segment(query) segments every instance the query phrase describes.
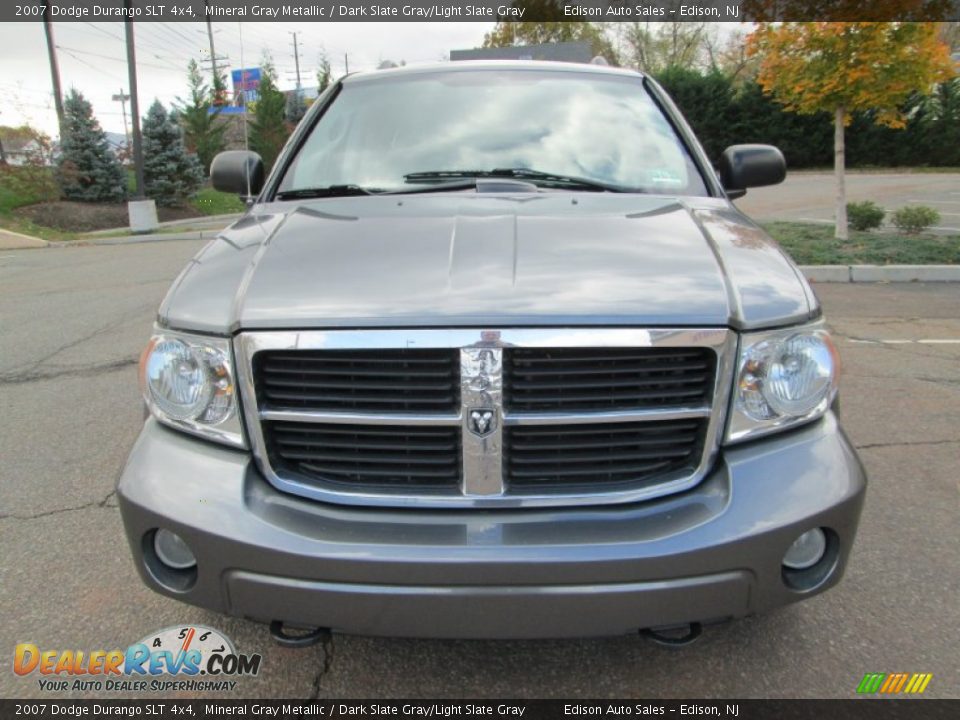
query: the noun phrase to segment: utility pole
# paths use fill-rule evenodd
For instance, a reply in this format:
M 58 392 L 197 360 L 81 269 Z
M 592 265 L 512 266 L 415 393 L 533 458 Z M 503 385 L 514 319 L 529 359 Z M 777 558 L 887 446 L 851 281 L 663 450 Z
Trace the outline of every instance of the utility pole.
M 130 140 L 127 119 L 126 106 L 126 102 L 130 100 L 130 95 L 124 93 L 121 87 L 119 94 L 112 94 L 112 100 L 121 102 L 123 121 L 125 132 L 125 143 L 127 146 L 128 151 L 129 149 L 129 144 Z
M 64 128 L 64 112 L 58 64 L 56 54 L 50 15 L 49 0 L 44 0 L 45 11 L 43 14 L 43 21 L 48 53 L 56 112 L 57 114 L 61 143 L 63 142 Z
M 297 39 L 297 31 L 291 31 L 290 33 L 293 38 L 293 43 L 297 82 L 296 83 L 297 91 L 299 92 L 301 88 L 301 79 L 298 48 Z
M 129 17 L 125 22 L 125 33 L 128 68 L 133 135 L 133 158 L 135 169 L 136 179 L 135 200 L 144 200 L 144 182 L 143 153 L 138 98 L 133 22 Z M 125 7 L 132 16 L 131 0 L 125 0 Z
M 215 106 L 222 102 L 222 98 L 217 97 L 219 91 L 223 89 L 219 87 L 219 78 L 217 64 L 217 57 L 214 45 L 214 36 L 212 28 L 212 21 L 209 13 L 206 18 L 207 32 L 210 51 L 210 57 L 212 73 L 212 82 L 211 86 L 213 90 Z M 209 0 L 204 0 L 205 12 L 209 5 Z
M 344 55 L 345 67 L 345 75 L 349 74 L 349 66 L 348 55 L 345 51 Z

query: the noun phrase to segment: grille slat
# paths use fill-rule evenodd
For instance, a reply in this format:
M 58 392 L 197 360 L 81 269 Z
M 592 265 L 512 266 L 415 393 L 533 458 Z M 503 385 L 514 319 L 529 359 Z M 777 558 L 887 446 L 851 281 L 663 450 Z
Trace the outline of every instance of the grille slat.
M 575 381 L 556 382 L 526 381 L 514 378 L 512 385 L 515 391 L 534 390 L 581 389 L 664 386 L 677 385 L 702 384 L 707 377 L 704 373 L 685 377 L 669 377 L 653 379 L 611 380 Z M 598 374 L 595 370 L 593 374 Z
M 700 461 L 707 424 L 705 420 L 691 421 L 661 421 L 650 423 L 641 422 L 571 426 L 565 429 L 551 430 L 521 425 L 507 428 L 504 437 L 506 478 L 512 492 L 525 492 L 555 488 L 569 490 L 574 486 L 586 486 L 596 491 L 624 484 L 642 486 L 664 481 L 667 476 L 693 470 Z
M 509 412 L 580 412 L 610 410 L 639 410 L 702 404 L 710 402 L 715 374 L 716 355 L 707 348 L 585 348 L 514 348 L 504 354 L 504 402 Z
M 597 375 L 597 365 L 586 366 L 573 364 L 562 366 L 558 365 L 545 365 L 536 367 L 536 374 L 540 376 L 563 375 Z M 708 369 L 708 364 L 703 362 L 678 362 L 674 363 L 644 366 L 644 370 L 648 372 L 683 371 L 690 371 L 701 372 Z M 603 372 L 610 375 L 636 373 L 636 366 L 632 364 L 619 364 L 611 363 L 603 367 Z M 522 375 L 523 367 L 518 374 Z
M 353 410 L 362 405 L 371 410 L 383 410 L 386 405 L 392 406 L 398 402 L 396 399 L 375 394 L 365 395 L 346 393 L 339 394 L 325 393 L 317 393 L 273 390 L 268 387 L 263 392 L 273 402 L 269 405 L 275 409 L 283 405 L 277 401 L 301 402 L 315 404 L 311 409 L 342 409 L 342 405 L 349 405 Z M 419 408 L 428 405 L 434 405 L 438 403 L 446 409 L 450 409 L 454 395 L 450 394 L 437 394 L 432 397 L 403 397 L 402 402 L 406 405 L 415 405 Z
M 258 353 L 254 360 L 258 395 L 261 406 L 273 409 L 388 413 L 409 411 L 426 412 L 456 411 L 459 400 L 459 352 L 451 349 L 386 349 L 358 351 L 329 350 L 317 351 L 269 351 Z
M 605 469 L 605 475 L 610 477 L 617 476 L 627 476 L 631 477 L 654 470 L 659 470 L 669 465 L 669 461 L 658 461 L 647 463 L 627 463 L 611 466 Z M 549 471 L 549 479 L 555 480 L 568 477 L 578 477 L 592 482 L 598 473 L 593 471 L 570 468 L 563 468 Z M 531 470 L 527 471 L 514 470 L 510 476 L 514 481 L 534 478 L 547 480 L 544 472 Z
M 460 428 L 402 428 L 393 426 L 339 425 L 328 423 L 304 423 L 284 421 L 267 421 L 262 424 L 271 464 L 301 481 L 312 484 L 319 483 L 346 484 L 361 488 L 378 488 L 385 491 L 410 490 L 442 492 L 456 492 L 460 485 L 461 467 Z

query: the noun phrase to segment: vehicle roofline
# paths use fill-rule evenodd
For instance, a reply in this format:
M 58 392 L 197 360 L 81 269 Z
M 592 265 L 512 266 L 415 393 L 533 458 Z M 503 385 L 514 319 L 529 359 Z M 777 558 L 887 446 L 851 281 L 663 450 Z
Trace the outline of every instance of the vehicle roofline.
M 446 73 L 486 71 L 494 70 L 501 71 L 529 71 L 608 75 L 637 78 L 643 78 L 643 74 L 633 69 L 583 63 L 531 60 L 527 61 L 509 60 L 465 60 L 427 63 L 370 71 L 351 73 L 340 80 L 345 85 L 397 76 Z

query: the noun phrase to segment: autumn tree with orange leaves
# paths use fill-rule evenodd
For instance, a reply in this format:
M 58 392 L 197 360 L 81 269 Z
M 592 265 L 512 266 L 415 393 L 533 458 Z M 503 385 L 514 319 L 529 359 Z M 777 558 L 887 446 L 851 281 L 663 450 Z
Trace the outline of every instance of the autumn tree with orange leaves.
M 748 38 L 748 52 L 760 59 L 759 82 L 766 92 L 772 95 L 789 110 L 804 114 L 826 111 L 834 116 L 834 145 L 836 192 L 836 238 L 848 239 L 846 210 L 844 131 L 854 111 L 872 111 L 875 122 L 893 127 L 903 127 L 906 121 L 898 108 L 914 93 L 928 94 L 936 83 L 949 79 L 954 74 L 948 48 L 938 37 L 938 23 L 878 22 L 761 22 Z

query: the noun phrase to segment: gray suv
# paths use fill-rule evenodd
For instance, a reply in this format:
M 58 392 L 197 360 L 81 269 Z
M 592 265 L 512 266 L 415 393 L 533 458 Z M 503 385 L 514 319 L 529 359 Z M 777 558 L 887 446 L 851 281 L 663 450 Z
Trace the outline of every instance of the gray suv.
M 770 145 L 734 145 L 713 169 L 683 118 L 656 82 L 635 72 L 591 65 L 512 63 L 447 63 L 349 76 L 328 89 L 310 109 L 266 178 L 260 156 L 240 150 L 224 153 L 212 164 L 214 186 L 252 197 L 249 212 L 198 253 L 171 286 L 139 368 L 149 416 L 118 483 L 118 497 L 134 560 L 146 585 L 163 594 L 223 613 L 271 623 L 277 640 L 305 644 L 333 630 L 374 635 L 481 638 L 592 636 L 646 630 L 661 638 L 694 638 L 702 624 L 736 618 L 807 598 L 839 582 L 852 545 L 865 492 L 866 475 L 835 414 L 839 362 L 815 295 L 792 260 L 729 201 L 751 186 L 775 184 L 785 177 L 784 157 Z

